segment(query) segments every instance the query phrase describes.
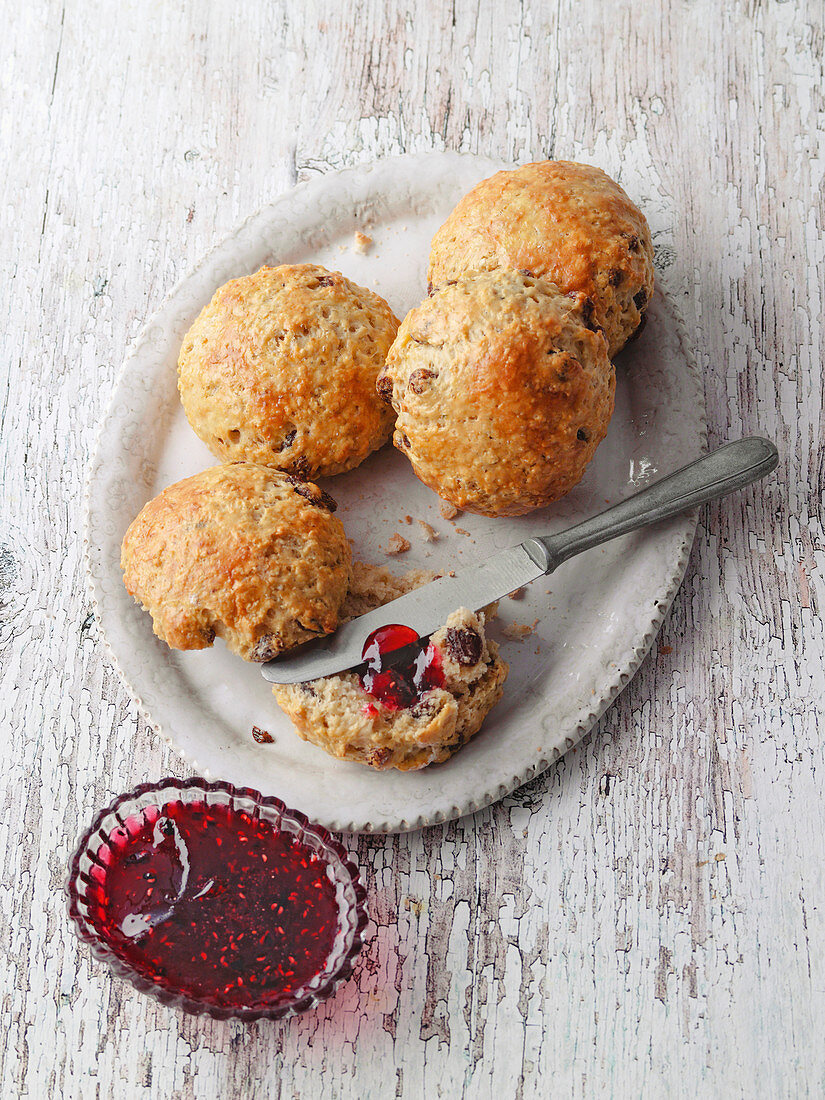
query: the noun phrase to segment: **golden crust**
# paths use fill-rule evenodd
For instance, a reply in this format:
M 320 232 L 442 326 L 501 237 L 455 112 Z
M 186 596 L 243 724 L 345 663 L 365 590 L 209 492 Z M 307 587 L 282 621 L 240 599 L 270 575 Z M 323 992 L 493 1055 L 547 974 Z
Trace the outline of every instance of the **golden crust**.
M 174 649 L 200 649 L 210 646 L 216 636 L 222 637 L 231 651 L 250 661 L 265 661 L 285 649 L 335 629 L 350 580 L 351 550 L 340 521 L 330 513 L 335 503 L 316 486 L 261 465 L 238 463 L 213 467 L 169 487 L 144 507 L 123 538 L 121 561 L 127 591 L 152 615 L 154 633 Z
M 222 285 L 188 331 L 179 356 L 179 392 L 191 427 L 220 460 L 257 462 L 305 477 L 331 475 L 352 469 L 387 440 L 392 429 L 392 413 L 376 397 L 374 384 L 399 325 L 385 300 L 316 264 L 264 267 L 254 274 Z
M 563 292 L 583 293 L 594 301 L 596 319 L 605 331 L 611 358 L 639 328 L 654 287 L 652 238 L 645 218 L 619 185 L 598 168 L 566 161 L 543 161 L 500 172 L 480 183 L 461 200 L 432 240 L 428 274 L 429 284 L 438 288 L 468 273 L 506 268 L 523 271 L 555 283 Z
M 303 684 L 276 686 L 273 690 L 279 704 L 290 717 L 300 737 L 316 745 L 337 758 L 356 762 L 378 769 L 416 770 L 447 759 L 477 733 L 490 710 L 500 700 L 509 667 L 499 656 L 497 644 L 484 636 L 484 613 L 474 614 L 463 607 L 449 616 L 444 627 L 430 638 L 440 655 L 445 679 L 444 687 L 428 690 L 414 707 L 391 710 L 365 692 L 356 673 L 348 672 Z M 461 659 L 449 637 L 450 632 L 475 632 L 481 644 L 470 660 Z M 416 585 L 401 579 L 393 598 Z M 385 600 L 375 600 L 375 607 Z
M 576 485 L 606 432 L 613 409 L 615 374 L 601 331 L 591 329 L 592 303 L 582 295 L 567 296 L 550 283 L 512 271 L 499 271 L 462 278 L 432 295 L 405 317 L 378 382 L 379 391 L 393 402 L 397 417 L 394 445 L 408 456 L 418 477 L 440 496 L 460 508 L 493 516 L 522 514 L 558 499 Z

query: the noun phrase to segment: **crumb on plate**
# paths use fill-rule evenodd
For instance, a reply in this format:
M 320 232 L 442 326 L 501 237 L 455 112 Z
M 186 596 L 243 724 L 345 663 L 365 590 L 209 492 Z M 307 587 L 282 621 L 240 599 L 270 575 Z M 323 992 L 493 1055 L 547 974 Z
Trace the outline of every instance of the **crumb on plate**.
M 355 251 L 361 254 L 367 254 L 373 243 L 373 238 L 360 231 L 356 231 L 354 235 L 354 247 Z
M 391 536 L 385 549 L 385 553 L 392 555 L 404 553 L 410 549 L 411 545 L 410 541 L 399 534 L 396 533 Z
M 535 625 L 531 626 L 523 623 L 518 623 L 514 622 L 506 626 L 503 630 L 503 634 L 509 639 L 517 641 L 522 641 L 532 633 Z

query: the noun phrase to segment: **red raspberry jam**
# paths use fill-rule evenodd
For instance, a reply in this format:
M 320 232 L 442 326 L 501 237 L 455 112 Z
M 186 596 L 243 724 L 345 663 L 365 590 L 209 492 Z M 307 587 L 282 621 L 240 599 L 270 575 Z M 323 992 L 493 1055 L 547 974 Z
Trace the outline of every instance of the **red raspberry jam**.
M 411 646 L 420 639 L 415 631 L 403 625 L 393 624 L 378 629 L 369 635 L 362 650 L 362 656 L 369 666 L 360 675 L 360 682 L 365 691 L 391 711 L 395 711 L 414 706 L 426 692 L 444 685 L 444 678 L 440 654 L 434 645 L 425 643 L 411 651 L 411 656 L 398 664 L 385 668 L 382 658 L 384 654 L 406 646 Z
M 97 852 L 97 861 L 89 869 L 88 918 L 100 937 L 143 978 L 198 1000 L 204 998 L 227 1007 L 261 1005 L 301 988 L 326 967 L 339 926 L 339 908 L 325 862 L 303 842 L 269 822 L 225 804 L 173 801 L 160 806 L 149 806 L 114 830 Z

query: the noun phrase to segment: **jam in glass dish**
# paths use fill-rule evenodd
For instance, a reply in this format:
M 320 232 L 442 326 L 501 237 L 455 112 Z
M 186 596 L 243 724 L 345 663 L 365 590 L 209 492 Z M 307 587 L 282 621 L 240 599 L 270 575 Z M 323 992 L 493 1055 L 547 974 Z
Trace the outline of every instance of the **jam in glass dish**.
M 219 782 L 169 779 L 139 787 L 102 812 L 84 835 L 73 858 L 67 885 L 70 914 L 79 938 L 90 945 L 94 954 L 137 988 L 190 1012 L 245 1019 L 274 1018 L 301 1012 L 329 996 L 352 969 L 366 922 L 365 895 L 355 864 L 328 831 L 274 798 Z

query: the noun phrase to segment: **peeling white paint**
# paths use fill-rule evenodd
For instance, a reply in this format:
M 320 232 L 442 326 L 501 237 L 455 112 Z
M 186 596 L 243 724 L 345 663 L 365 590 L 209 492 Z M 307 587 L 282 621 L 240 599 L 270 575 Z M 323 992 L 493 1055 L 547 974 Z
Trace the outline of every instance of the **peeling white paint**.
M 815 3 L 650 5 L 564 0 L 556 5 L 411 5 L 218 2 L 203 10 L 128 0 L 114 8 L 43 1 L 14 8 L 1 49 L 0 212 L 5 231 L 0 286 L 0 467 L 3 489 L 0 542 L 10 555 L 0 596 L 0 935 L 7 964 L 0 969 L 1 1095 L 39 1097 L 383 1097 L 798 1096 L 819 1094 L 825 1075 L 825 888 L 822 718 L 825 572 L 821 492 L 825 144 L 821 12 Z M 409 836 L 348 838 L 368 878 L 372 924 L 358 971 L 329 1004 L 295 1021 L 249 1026 L 183 1017 L 130 991 L 73 940 L 64 916 L 60 882 L 78 829 L 118 791 L 182 768 L 140 723 L 100 647 L 83 583 L 79 541 L 80 495 L 92 438 L 128 341 L 181 275 L 244 215 L 306 175 L 394 154 L 455 147 L 519 162 L 550 155 L 589 159 L 612 171 L 647 210 L 660 259 L 705 371 L 711 443 L 758 430 L 777 439 L 783 460 L 774 480 L 706 511 L 684 585 L 652 656 L 591 737 L 546 774 L 477 817 Z

